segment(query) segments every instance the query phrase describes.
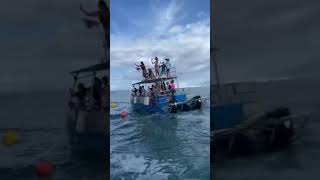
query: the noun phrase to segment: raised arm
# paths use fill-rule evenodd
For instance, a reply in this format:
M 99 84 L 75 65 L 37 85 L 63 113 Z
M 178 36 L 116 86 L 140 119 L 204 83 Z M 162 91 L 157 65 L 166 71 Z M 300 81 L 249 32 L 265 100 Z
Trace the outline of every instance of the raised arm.
M 94 17 L 98 17 L 99 16 L 99 12 L 97 11 L 93 12 L 89 12 L 85 10 L 82 6 L 81 4 L 80 7 L 81 12 L 82 12 L 87 16 Z

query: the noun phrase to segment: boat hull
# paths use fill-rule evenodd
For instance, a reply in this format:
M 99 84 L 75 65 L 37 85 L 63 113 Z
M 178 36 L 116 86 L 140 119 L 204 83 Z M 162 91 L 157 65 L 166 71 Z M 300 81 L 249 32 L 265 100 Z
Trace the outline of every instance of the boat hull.
M 69 139 L 69 142 L 72 152 L 80 153 L 95 154 L 102 155 L 106 150 L 109 138 L 106 138 L 106 134 L 105 130 L 107 129 L 107 124 L 105 120 L 106 114 L 102 111 L 82 111 L 74 109 L 68 109 L 66 117 L 66 121 L 67 131 Z
M 141 104 L 136 104 L 132 103 L 132 109 L 136 111 L 142 111 L 150 113 L 160 113 L 164 114 L 169 112 L 168 109 L 167 105 L 159 106 L 153 106 Z

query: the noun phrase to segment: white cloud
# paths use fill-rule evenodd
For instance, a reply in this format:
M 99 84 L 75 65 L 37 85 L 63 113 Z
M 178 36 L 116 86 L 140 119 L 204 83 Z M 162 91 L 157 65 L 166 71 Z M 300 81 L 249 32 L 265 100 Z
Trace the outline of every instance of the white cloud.
M 175 1 L 171 1 L 164 13 L 160 15 L 160 21 L 156 23 L 155 31 L 153 31 L 149 34 L 135 39 L 128 39 L 125 37 L 120 37 L 113 34 L 111 36 L 111 47 L 110 51 L 111 69 L 111 89 L 126 89 L 132 87 L 127 81 L 137 81 L 141 80 L 141 72 L 136 70 L 134 64 L 143 60 L 147 67 L 154 67 L 151 63 L 151 58 L 156 56 L 161 60 L 168 57 L 171 61 L 171 64 L 176 67 L 179 78 L 179 85 L 184 86 L 196 86 L 203 85 L 207 82 L 209 86 L 210 68 L 210 20 L 206 19 L 196 22 L 191 22 L 185 25 L 175 24 L 175 17 L 181 7 Z M 127 69 L 122 75 L 114 76 L 113 75 L 117 69 Z

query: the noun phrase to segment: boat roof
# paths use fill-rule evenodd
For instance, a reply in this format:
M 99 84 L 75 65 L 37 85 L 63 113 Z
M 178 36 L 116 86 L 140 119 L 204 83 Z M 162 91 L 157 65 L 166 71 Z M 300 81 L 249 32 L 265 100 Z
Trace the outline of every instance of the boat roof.
M 101 63 L 89 66 L 85 68 L 81 68 L 81 69 L 70 72 L 70 74 L 75 75 L 77 75 L 81 73 L 94 72 L 100 71 L 107 70 L 108 66 L 107 68 L 107 63 L 103 62 L 105 63 Z
M 132 85 L 145 84 L 149 83 L 153 83 L 161 81 L 164 81 L 172 79 L 176 79 L 178 77 L 176 76 L 172 77 L 168 77 L 160 78 L 145 80 L 132 84 Z

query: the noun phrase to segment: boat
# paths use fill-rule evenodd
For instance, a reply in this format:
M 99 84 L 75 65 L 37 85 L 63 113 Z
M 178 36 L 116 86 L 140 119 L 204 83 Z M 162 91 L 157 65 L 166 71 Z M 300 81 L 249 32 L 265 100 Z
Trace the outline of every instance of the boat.
M 256 97 L 255 83 L 246 83 L 242 82 L 236 83 L 220 83 L 219 70 L 217 60 L 217 55 L 220 50 L 217 44 L 215 20 L 217 11 L 213 8 L 213 29 L 212 33 L 213 40 L 211 46 L 211 59 L 214 71 L 211 77 L 215 82 L 211 86 L 211 93 L 210 108 L 211 118 L 210 122 L 211 128 L 211 138 L 213 146 L 212 150 L 214 159 L 219 159 L 225 155 L 251 155 L 257 152 L 267 151 L 287 147 L 301 137 L 304 133 L 305 127 L 310 117 L 309 113 L 292 113 L 288 107 L 258 108 L 259 104 Z M 214 0 L 214 8 L 216 8 L 216 4 Z M 241 87 L 242 84 L 247 87 Z
M 91 81 L 101 76 L 106 77 L 108 69 L 107 63 L 103 62 L 83 68 L 70 72 L 74 79 L 73 86 L 67 94 L 66 117 L 66 123 L 67 131 L 69 138 L 69 142 L 72 152 L 80 153 L 85 152 L 93 152 L 89 154 L 103 154 L 106 149 L 109 138 L 107 138 L 107 131 L 109 124 L 107 120 L 109 116 L 108 107 L 110 106 L 103 106 L 107 103 L 105 103 L 98 105 L 92 95 L 93 89 Z M 81 102 L 75 94 L 75 92 L 79 86 L 79 84 L 84 84 L 88 87 L 87 92 L 85 96 Z M 108 97 L 110 93 L 103 92 L 102 98 L 109 103 Z
M 144 94 L 142 93 L 132 92 L 130 102 L 134 111 L 139 111 L 151 113 L 171 114 L 175 113 L 188 111 L 193 110 L 201 109 L 205 100 L 200 96 L 195 96 L 187 100 L 187 94 L 184 88 L 179 88 L 178 79 L 176 72 L 175 67 L 171 67 L 170 72 L 171 76 L 167 77 L 158 77 L 150 79 L 145 79 L 139 82 L 132 84 L 134 90 L 138 85 L 139 89 L 142 87 L 152 86 L 154 85 L 157 87 L 164 87 L 167 82 L 177 82 L 177 87 L 175 92 L 167 91 L 163 90 L 162 92 L 157 91 L 152 93 L 150 92 Z
M 98 154 L 99 159 L 104 159 L 100 157 L 107 152 L 109 148 L 109 121 L 107 121 L 109 117 L 109 85 L 110 55 L 109 57 L 110 47 L 106 45 L 110 39 L 105 39 L 105 34 L 102 33 L 103 46 L 102 44 L 103 54 L 101 60 L 95 64 L 91 64 L 85 67 L 70 72 L 70 74 L 73 78 L 73 84 L 67 93 L 66 98 L 66 103 L 65 107 L 66 111 L 66 127 L 71 151 L 76 154 L 80 153 L 80 154 L 84 153 L 86 157 L 94 157 Z M 107 8 L 109 8 L 110 1 L 107 1 Z

